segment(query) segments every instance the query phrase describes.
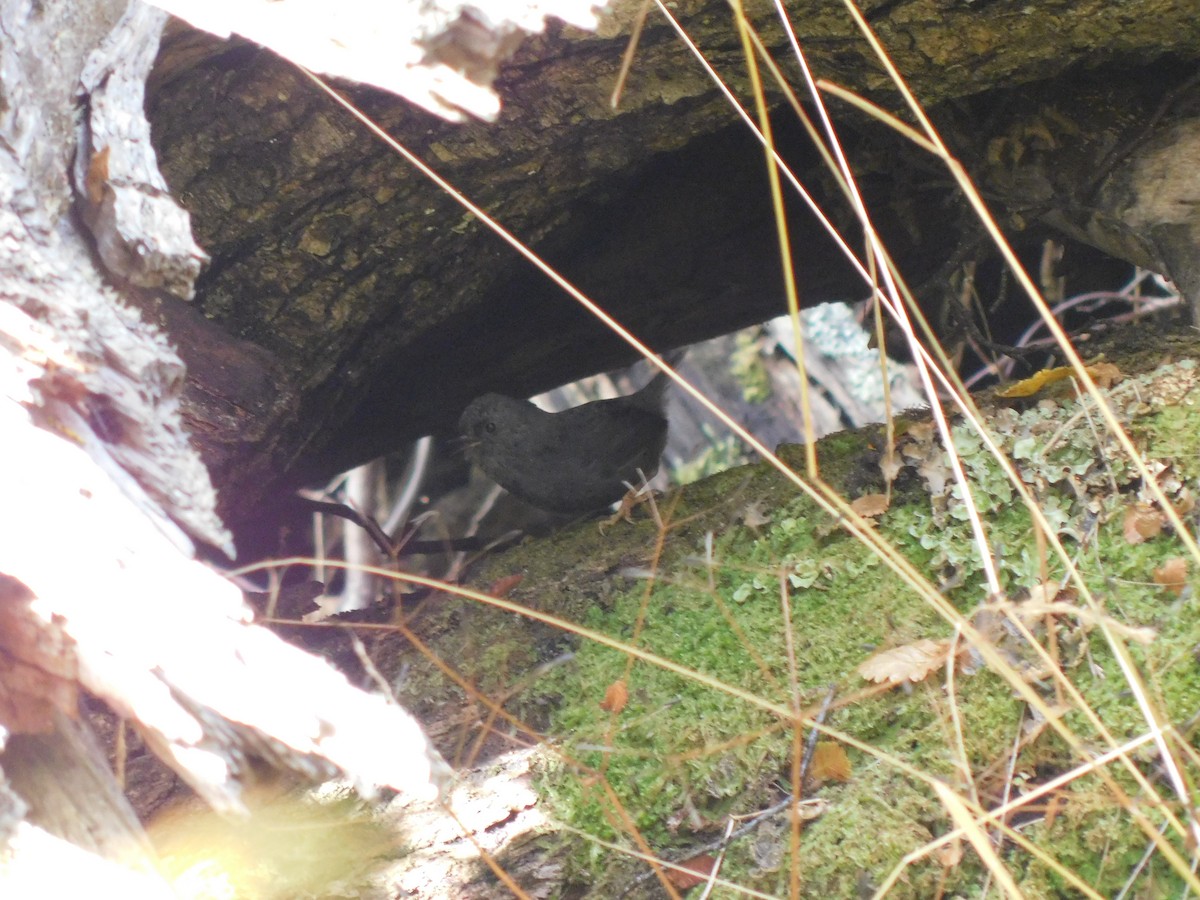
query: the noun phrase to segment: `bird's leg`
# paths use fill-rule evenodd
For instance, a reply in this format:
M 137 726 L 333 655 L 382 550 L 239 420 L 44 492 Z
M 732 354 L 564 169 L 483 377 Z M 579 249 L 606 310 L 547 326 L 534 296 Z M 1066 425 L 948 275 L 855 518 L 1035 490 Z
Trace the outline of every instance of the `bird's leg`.
M 599 523 L 599 528 L 602 533 L 619 521 L 623 520 L 632 524 L 632 511 L 637 507 L 646 503 L 650 503 L 652 516 L 658 521 L 657 507 L 654 503 L 654 491 L 649 485 L 644 473 L 639 468 L 638 473 L 641 479 L 640 486 L 635 486 L 628 482 L 624 482 L 628 490 L 621 499 L 616 510 L 611 517 L 603 520 Z

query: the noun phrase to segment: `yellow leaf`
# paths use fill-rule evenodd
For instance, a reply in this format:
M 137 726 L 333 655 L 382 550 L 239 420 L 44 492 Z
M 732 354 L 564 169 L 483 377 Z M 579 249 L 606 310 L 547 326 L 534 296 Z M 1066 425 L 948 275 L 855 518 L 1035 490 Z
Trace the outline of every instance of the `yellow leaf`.
M 1004 389 L 996 392 L 998 397 L 1008 399 L 1028 397 L 1040 391 L 1047 385 L 1066 379 L 1073 374 L 1073 369 L 1069 367 L 1059 367 L 1040 371 L 1029 377 L 1013 384 Z
M 813 778 L 822 781 L 830 781 L 845 782 L 849 780 L 852 773 L 852 765 L 843 747 L 834 741 L 819 741 L 815 747 L 810 767 L 810 772 Z
M 1011 399 L 1028 397 L 1041 391 L 1049 385 L 1074 377 L 1073 367 L 1065 366 L 1040 371 L 997 392 L 998 398 Z M 1084 367 L 1097 386 L 1103 389 L 1109 388 L 1124 378 L 1123 374 L 1117 366 L 1111 363 L 1103 362 Z

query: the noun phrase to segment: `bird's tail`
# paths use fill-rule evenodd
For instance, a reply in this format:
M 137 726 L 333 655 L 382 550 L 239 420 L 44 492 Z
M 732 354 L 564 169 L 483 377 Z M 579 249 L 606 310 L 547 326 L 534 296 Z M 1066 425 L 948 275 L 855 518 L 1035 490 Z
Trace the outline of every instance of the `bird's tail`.
M 637 399 L 640 406 L 657 410 L 662 410 L 662 399 L 671 380 L 665 372 L 658 371 L 651 380 L 634 395 Z M 662 362 L 673 368 L 681 362 L 688 349 L 684 347 L 673 350 L 661 355 Z

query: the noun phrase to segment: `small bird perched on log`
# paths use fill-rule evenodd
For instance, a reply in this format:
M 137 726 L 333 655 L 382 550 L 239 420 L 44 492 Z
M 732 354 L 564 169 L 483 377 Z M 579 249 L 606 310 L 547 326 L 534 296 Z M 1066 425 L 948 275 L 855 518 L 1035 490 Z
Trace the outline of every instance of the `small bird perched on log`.
M 471 402 L 460 417 L 459 428 L 466 440 L 466 453 L 489 477 L 518 497 L 542 509 L 560 513 L 577 514 L 599 511 L 623 497 L 628 487 L 656 474 L 668 433 L 663 397 L 670 378 L 661 372 L 634 394 L 614 399 L 589 402 L 558 413 L 547 413 L 527 401 L 489 392 Z M 664 359 L 672 366 L 684 353 L 678 352 Z

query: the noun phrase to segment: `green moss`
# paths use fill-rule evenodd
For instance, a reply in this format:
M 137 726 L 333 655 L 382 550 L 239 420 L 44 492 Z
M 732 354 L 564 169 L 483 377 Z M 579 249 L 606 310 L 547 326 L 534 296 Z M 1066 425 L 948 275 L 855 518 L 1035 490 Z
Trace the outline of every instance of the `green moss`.
M 872 694 L 856 667 L 878 651 L 952 636 L 941 616 L 869 549 L 840 530 L 816 504 L 764 464 L 709 477 L 660 504 L 668 529 L 657 557 L 657 528 L 647 519 L 599 534 L 591 522 L 495 557 L 476 576 L 480 585 L 517 572 L 524 578 L 508 597 L 686 667 L 691 678 L 602 645 L 485 608 L 448 601 L 436 612 L 437 650 L 484 692 L 553 736 L 556 752 L 537 777 L 547 810 L 574 829 L 630 847 L 629 822 L 656 853 L 679 859 L 718 835 L 727 820 L 772 806 L 790 786 L 793 745 L 790 721 L 776 714 L 795 699 L 812 713 L 834 692 L 826 723 L 874 750 L 850 749 L 850 780 L 811 785 L 807 794 L 827 804 L 803 829 L 799 860 L 791 859 L 785 818 L 764 823 L 729 849 L 721 876 L 760 890 L 785 894 L 794 865 L 809 896 L 848 897 L 883 884 L 905 857 L 952 826 L 929 784 L 901 766 L 969 796 L 963 762 L 982 801 L 991 806 L 1081 763 L 1051 727 L 1040 726 L 1005 678 L 976 661 L 957 674 L 950 698 L 943 665 L 907 687 Z M 1152 703 L 1174 722 L 1183 723 L 1200 708 L 1195 652 L 1200 636 L 1194 587 L 1178 598 L 1153 582 L 1152 571 L 1185 550 L 1170 532 L 1131 546 L 1122 519 L 1141 486 L 1135 471 L 1071 399 L 989 411 L 988 424 L 1107 616 L 1127 627 L 1156 629 L 1153 643 L 1128 645 Z M 937 440 L 913 425 L 904 439 L 907 464 L 877 529 L 960 610 L 969 615 L 988 598 L 983 567 L 961 496 Z M 1091 774 L 1066 786 L 1058 817 L 1028 833 L 1036 843 L 1103 894 L 1117 893 L 1148 842 L 1098 776 Z M 1004 590 L 1015 601 L 1067 567 L 1035 540 L 1033 518 L 976 434 L 959 423 L 953 432 Z M 1175 366 L 1112 391 L 1113 403 L 1174 497 L 1195 491 L 1197 416 L 1191 366 Z M 1064 671 L 1118 741 L 1144 734 L 1147 723 L 1111 648 L 1082 600 L 1067 594 L 1058 600 L 1081 611 L 1056 617 L 1055 647 Z M 879 428 L 827 438 L 819 447 L 822 478 L 849 497 L 880 490 Z M 987 876 L 969 848 L 960 864 L 947 870 L 929 858 L 907 867 L 889 896 L 979 895 Z M 594 843 L 570 838 L 559 855 L 594 897 L 622 891 L 643 867 Z M 1062 877 L 1008 842 L 1004 858 L 1027 897 L 1074 896 Z M 1037 657 L 1009 629 L 990 632 L 997 650 L 1052 707 L 1059 700 Z M 1107 747 L 1096 726 L 1074 710 L 1062 718 L 1090 754 Z M 414 696 L 450 699 L 456 694 L 429 675 L 409 679 Z M 1139 883 L 1178 886 L 1158 854 Z M 628 701 L 617 714 L 599 706 L 611 685 L 626 684 Z M 575 656 L 536 679 L 526 673 L 569 647 Z M 1139 789 L 1115 764 L 1107 770 L 1133 797 Z M 1143 749 L 1137 764 L 1156 778 L 1154 757 Z M 1012 767 L 1006 754 L 1023 735 L 1021 755 Z M 802 472 L 803 456 L 793 448 L 784 456 Z M 1028 624 L 1045 641 L 1043 615 Z
M 732 435 L 719 438 L 711 434 L 710 429 L 702 425 L 702 429 L 709 435 L 710 443 L 698 456 L 687 463 L 674 469 L 671 474 L 674 483 L 683 485 L 690 484 L 712 475 L 749 462 L 750 456 L 740 439 Z

